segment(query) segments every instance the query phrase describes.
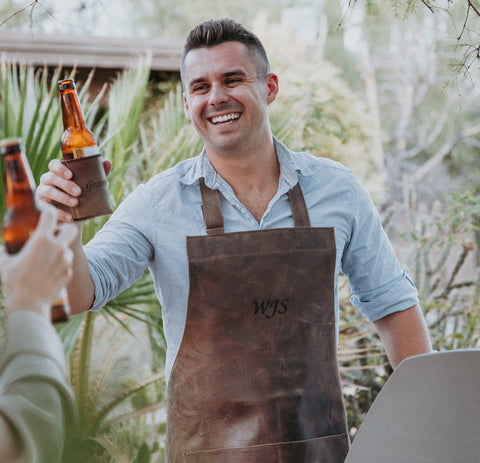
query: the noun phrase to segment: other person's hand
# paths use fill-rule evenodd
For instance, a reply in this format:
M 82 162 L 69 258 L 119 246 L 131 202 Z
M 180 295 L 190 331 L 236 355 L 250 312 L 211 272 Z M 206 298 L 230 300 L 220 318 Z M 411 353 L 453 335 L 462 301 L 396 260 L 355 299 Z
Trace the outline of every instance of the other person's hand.
M 73 254 L 69 246 L 78 233 L 77 227 L 72 224 L 65 224 L 57 225 L 57 210 L 48 204 L 41 204 L 42 212 L 36 229 L 32 234 L 20 252 L 9 256 L 4 247 L 0 247 L 0 275 L 2 282 L 2 287 L 6 302 L 5 307 L 7 314 L 17 310 L 30 310 L 38 313 L 50 320 L 51 312 L 51 304 L 56 298 L 61 288 L 65 286 L 71 278 Z

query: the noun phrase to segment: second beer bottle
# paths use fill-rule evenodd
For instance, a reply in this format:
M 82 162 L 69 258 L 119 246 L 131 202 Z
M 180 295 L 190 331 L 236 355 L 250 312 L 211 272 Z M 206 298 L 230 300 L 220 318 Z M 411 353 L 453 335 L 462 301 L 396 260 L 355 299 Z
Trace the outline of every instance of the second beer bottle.
M 7 209 L 3 219 L 3 237 L 7 252 L 11 254 L 19 252 L 31 234 L 35 229 L 39 220 L 40 212 L 35 201 L 34 190 L 35 186 L 31 170 L 22 145 L 19 139 L 12 138 L 0 141 L 0 153 L 2 160 L 4 189 Z M 63 287 L 52 306 L 52 323 L 67 322 L 70 312 L 66 289 Z

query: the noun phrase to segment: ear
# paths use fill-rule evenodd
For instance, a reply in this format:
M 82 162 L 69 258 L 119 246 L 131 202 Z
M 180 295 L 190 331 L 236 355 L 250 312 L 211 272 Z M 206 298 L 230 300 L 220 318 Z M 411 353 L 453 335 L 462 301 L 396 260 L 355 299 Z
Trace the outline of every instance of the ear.
M 184 112 L 187 118 L 187 119 L 191 121 L 190 113 L 186 96 L 185 97 L 185 93 L 183 93 L 184 107 Z
M 266 81 L 268 90 L 267 99 L 267 103 L 269 104 L 273 102 L 278 94 L 279 90 L 278 76 L 277 75 L 273 73 L 269 73 L 267 76 Z

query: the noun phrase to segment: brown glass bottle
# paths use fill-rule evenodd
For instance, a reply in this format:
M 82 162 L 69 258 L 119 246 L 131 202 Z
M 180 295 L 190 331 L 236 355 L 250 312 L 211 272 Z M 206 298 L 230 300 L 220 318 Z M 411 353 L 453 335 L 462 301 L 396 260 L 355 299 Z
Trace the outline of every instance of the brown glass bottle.
M 66 160 L 75 159 L 98 154 L 97 140 L 93 134 L 86 125 L 84 117 L 76 92 L 75 83 L 73 79 L 66 79 L 58 82 L 64 129 L 61 139 L 61 147 L 63 158 Z
M 0 153 L 2 160 L 4 189 L 5 193 L 6 211 L 3 220 L 3 237 L 7 252 L 11 254 L 19 252 L 37 225 L 40 215 L 40 211 L 37 206 L 34 195 L 35 183 L 20 139 L 11 138 L 0 141 Z M 62 288 L 57 298 L 52 305 L 52 323 L 67 322 L 70 311 L 66 290 Z

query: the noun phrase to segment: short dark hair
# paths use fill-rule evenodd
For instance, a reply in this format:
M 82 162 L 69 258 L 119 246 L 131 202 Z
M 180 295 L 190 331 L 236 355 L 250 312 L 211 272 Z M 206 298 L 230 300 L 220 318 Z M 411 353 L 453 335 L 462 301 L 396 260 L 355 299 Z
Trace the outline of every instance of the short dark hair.
M 264 47 L 259 38 L 253 33 L 245 28 L 239 23 L 231 19 L 225 18 L 221 19 L 211 19 L 201 23 L 191 30 L 186 39 L 181 60 L 181 74 L 183 78 L 185 57 L 192 49 L 208 48 L 228 42 L 239 42 L 245 45 L 249 51 L 251 51 L 257 62 L 257 73 L 260 78 L 265 78 L 270 71 L 270 67 L 267 55 Z

